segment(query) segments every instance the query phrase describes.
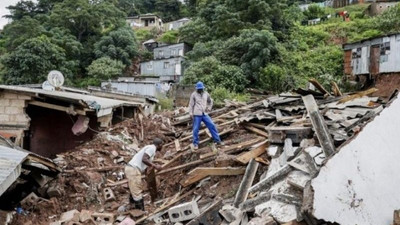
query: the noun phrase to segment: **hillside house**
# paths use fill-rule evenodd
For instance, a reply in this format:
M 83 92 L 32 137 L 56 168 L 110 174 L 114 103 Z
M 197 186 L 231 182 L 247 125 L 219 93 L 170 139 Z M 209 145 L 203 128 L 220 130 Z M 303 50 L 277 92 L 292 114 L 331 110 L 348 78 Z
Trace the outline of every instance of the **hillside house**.
M 149 39 L 151 40 L 148 40 L 144 42 L 143 41 L 143 45 L 148 51 L 153 52 L 154 49 L 158 47 L 158 42 L 153 39 Z
M 190 51 L 190 47 L 185 43 L 179 43 L 177 44 L 159 46 L 153 50 L 154 56 L 154 60 L 146 62 L 142 62 L 140 67 L 141 75 L 148 76 L 158 76 L 160 82 L 179 82 L 182 78 L 184 72 L 182 64 L 183 63 L 185 54 Z
M 400 33 L 368 39 L 353 43 L 342 45 L 345 52 L 344 61 L 344 73 L 351 76 L 364 75 L 370 75 L 372 76 L 380 74 L 396 73 L 400 73 Z
M 169 22 L 164 24 L 164 30 L 167 31 L 173 30 L 177 30 L 181 27 L 192 20 L 188 19 L 190 18 L 184 18 L 174 21 Z
M 141 28 L 150 29 L 156 29 L 157 31 L 161 31 L 163 28 L 163 23 L 161 18 L 156 15 L 152 14 L 146 14 L 142 15 L 135 16 L 131 17 L 128 17 L 126 20 L 130 27 L 134 28 L 135 29 Z
M 179 43 L 177 44 L 167 45 L 161 46 L 159 45 L 156 49 L 155 47 L 153 51 L 154 53 L 154 59 L 164 59 L 176 57 L 181 57 L 185 56 L 186 53 L 192 49 L 185 43 Z

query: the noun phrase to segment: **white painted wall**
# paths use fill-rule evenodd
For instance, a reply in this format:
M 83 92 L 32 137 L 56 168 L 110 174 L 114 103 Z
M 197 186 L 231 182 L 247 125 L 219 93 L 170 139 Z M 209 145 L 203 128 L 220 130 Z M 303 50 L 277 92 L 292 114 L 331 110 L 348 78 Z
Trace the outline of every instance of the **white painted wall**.
M 331 159 L 322 167 L 318 176 L 311 182 L 314 189 L 314 216 L 319 219 L 332 222 L 336 222 L 342 225 L 389 225 L 393 220 L 393 211 L 400 208 L 400 165 L 399 161 L 400 157 L 400 99 L 396 99 L 389 108 L 387 108 L 361 131 L 356 138 L 346 145 Z
M 392 35 L 390 38 L 389 36 L 386 40 L 382 41 L 385 42 L 389 41 L 390 43 L 390 53 L 388 56 L 388 61 L 386 62 L 380 62 L 380 66 L 379 71 L 382 73 L 395 72 L 399 72 L 400 70 L 400 53 L 399 55 L 400 49 L 400 34 L 397 35 Z

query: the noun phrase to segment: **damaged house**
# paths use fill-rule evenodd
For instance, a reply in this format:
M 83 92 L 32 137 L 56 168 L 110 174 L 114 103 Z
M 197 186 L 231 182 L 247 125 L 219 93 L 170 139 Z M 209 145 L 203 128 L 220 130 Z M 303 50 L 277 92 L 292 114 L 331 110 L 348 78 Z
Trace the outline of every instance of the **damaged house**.
M 86 92 L 74 90 L 66 91 L 50 91 L 37 88 L 17 86 L 10 86 L 0 85 L 0 134 L 12 140 L 18 146 L 43 156 L 51 157 L 58 153 L 71 149 L 80 144 L 91 139 L 95 133 L 102 129 L 127 117 L 131 117 L 142 108 L 143 104 L 130 101 L 125 101 L 93 96 Z
M 23 150 L 17 147 L 12 143 L 0 135 L 0 219 L 1 224 L 9 222 L 12 214 L 4 213 L 1 210 L 11 210 L 18 205 L 22 205 L 25 207 L 32 206 L 41 199 L 32 191 L 36 191 L 47 183 L 51 177 L 55 177 L 60 172 L 56 164 L 49 159 L 40 156 L 34 153 Z

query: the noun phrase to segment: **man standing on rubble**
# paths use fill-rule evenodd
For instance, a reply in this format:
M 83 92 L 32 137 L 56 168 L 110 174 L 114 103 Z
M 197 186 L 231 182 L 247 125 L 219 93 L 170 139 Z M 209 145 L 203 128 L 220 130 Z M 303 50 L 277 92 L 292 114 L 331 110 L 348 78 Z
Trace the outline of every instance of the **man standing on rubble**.
M 154 158 L 156 151 L 160 151 L 162 148 L 162 140 L 158 138 L 155 138 L 152 145 L 148 145 L 144 147 L 138 152 L 134 156 L 125 167 L 125 175 L 128 179 L 128 183 L 131 195 L 130 202 L 134 204 L 134 209 L 139 209 L 144 211 L 144 202 L 142 194 L 143 190 L 142 179 L 142 173 L 144 173 L 147 167 L 153 167 L 158 170 L 160 170 L 163 168 L 159 165 L 155 164 L 152 162 Z
M 191 94 L 189 105 L 189 112 L 191 117 L 193 121 L 193 144 L 195 149 L 198 149 L 199 141 L 199 130 L 202 121 L 209 130 L 213 139 L 215 143 L 219 145 L 224 145 L 220 138 L 218 131 L 212 119 L 208 114 L 211 110 L 213 105 L 213 101 L 208 92 L 204 91 L 205 87 L 203 83 L 200 81 L 195 84 L 196 91 Z

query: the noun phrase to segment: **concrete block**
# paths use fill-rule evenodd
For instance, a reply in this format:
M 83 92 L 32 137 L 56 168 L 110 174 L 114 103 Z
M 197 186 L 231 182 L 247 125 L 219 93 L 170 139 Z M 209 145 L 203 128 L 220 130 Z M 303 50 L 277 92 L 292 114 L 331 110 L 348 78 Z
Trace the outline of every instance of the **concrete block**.
M 240 209 L 233 207 L 235 206 L 228 205 L 224 205 L 220 211 L 219 209 L 219 213 L 223 216 L 226 221 L 230 223 L 235 221 L 239 219 L 241 219 L 243 213 Z
M 103 191 L 103 196 L 106 202 L 111 201 L 115 201 L 115 199 L 116 199 L 114 194 L 112 190 L 110 189 L 112 188 L 104 188 Z
M 104 158 L 100 157 L 97 158 L 97 163 L 99 167 L 104 167 L 105 166 L 104 163 Z
M 199 215 L 200 215 L 200 212 L 198 207 L 197 202 L 193 201 L 191 202 L 189 202 L 181 204 L 177 206 L 173 207 L 168 210 L 169 217 L 171 222 L 179 222 L 189 220 L 194 218 Z
M 14 99 L 10 100 L 10 106 L 18 107 L 22 107 L 22 108 L 26 106 L 25 101 L 26 100 L 17 99 Z
M 91 218 L 91 214 L 92 216 L 93 212 L 88 210 L 82 210 L 80 213 L 79 217 L 79 221 L 81 222 L 85 222 L 90 220 Z
M 0 106 L 5 106 L 3 107 L 9 106 L 10 102 L 10 100 L 8 99 L 1 98 L 0 101 Z
M 106 225 L 110 225 L 114 223 L 115 217 L 113 213 L 94 213 L 91 215 L 92 219 L 96 222 L 96 224 Z
M 69 221 L 79 222 L 79 220 L 80 212 L 78 210 L 74 209 L 75 210 L 71 210 L 63 213 L 60 217 L 60 221 L 65 222 L 71 222 Z
M 126 218 L 121 222 L 117 225 L 135 225 L 136 224 L 135 221 L 134 221 L 130 218 L 128 217 Z
M 30 121 L 30 119 L 27 115 L 23 114 L 16 114 L 18 115 L 14 115 L 14 119 L 15 117 L 14 121 L 18 123 L 25 123 Z
M 18 95 L 13 93 L 7 93 L 7 92 L 3 94 L 3 98 L 8 99 L 18 99 Z
M 0 115 L 0 121 L 3 121 L 8 122 L 9 120 L 9 115 L 1 114 Z
M 23 108 L 21 107 L 8 106 L 10 107 L 5 107 L 5 114 L 7 114 L 11 115 L 23 113 Z
M 40 198 L 33 192 L 32 192 L 21 201 L 21 205 L 26 209 L 30 208 L 36 205 L 36 204 L 39 200 Z
M 267 151 L 269 156 L 272 158 L 276 158 L 279 157 L 281 151 L 279 147 L 280 146 L 271 145 L 273 146 L 269 146 Z

